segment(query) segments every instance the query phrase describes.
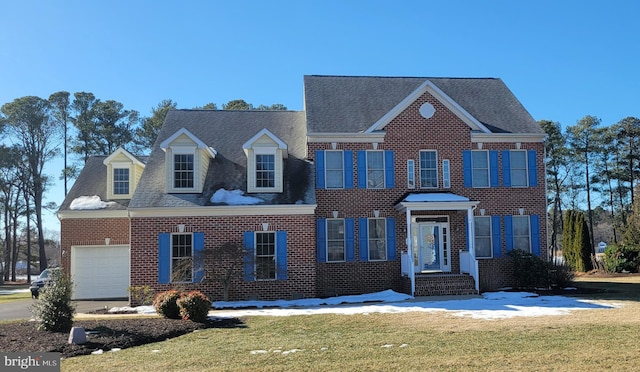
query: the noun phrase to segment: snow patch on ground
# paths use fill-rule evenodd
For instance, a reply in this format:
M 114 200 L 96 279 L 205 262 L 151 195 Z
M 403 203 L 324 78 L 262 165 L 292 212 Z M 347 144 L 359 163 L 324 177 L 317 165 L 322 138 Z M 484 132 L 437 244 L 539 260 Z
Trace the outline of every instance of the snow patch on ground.
M 245 193 L 241 190 L 233 190 L 229 191 L 223 188 L 216 191 L 212 196 L 210 200 L 213 203 L 225 203 L 229 205 L 251 205 L 260 203 L 265 201 L 264 200 L 256 197 L 242 195 Z

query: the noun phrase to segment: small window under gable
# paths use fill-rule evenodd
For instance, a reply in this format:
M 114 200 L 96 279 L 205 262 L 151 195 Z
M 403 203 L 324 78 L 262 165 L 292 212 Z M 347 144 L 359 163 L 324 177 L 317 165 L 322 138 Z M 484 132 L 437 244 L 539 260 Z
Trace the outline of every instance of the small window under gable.
M 264 128 L 250 139 L 243 145 L 243 149 L 247 157 L 247 192 L 252 193 L 271 192 L 283 192 L 283 160 L 288 157 L 288 150 L 286 144 L 266 128 Z
M 167 193 L 201 193 L 203 189 L 204 181 L 210 162 L 217 154 L 215 150 L 207 145 L 184 127 L 162 142 L 160 146 L 165 153 L 165 188 Z
M 137 158 L 122 148 L 119 148 L 110 155 L 103 162 L 107 169 L 107 193 L 106 198 L 110 200 L 117 199 L 131 199 L 141 175 L 146 165 Z

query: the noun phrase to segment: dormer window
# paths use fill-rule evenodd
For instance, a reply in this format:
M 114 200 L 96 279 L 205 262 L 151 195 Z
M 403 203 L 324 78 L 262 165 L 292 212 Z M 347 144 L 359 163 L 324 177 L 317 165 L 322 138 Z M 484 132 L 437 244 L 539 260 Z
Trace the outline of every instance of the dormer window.
M 263 129 L 243 145 L 243 149 L 247 157 L 247 191 L 250 193 L 263 193 L 283 192 L 283 159 L 287 157 L 287 145 L 267 129 Z
M 182 128 L 161 143 L 160 146 L 165 153 L 165 166 L 166 176 L 165 181 L 167 193 L 202 193 L 204 183 L 210 160 L 216 157 L 216 151 L 186 129 Z
M 119 148 L 102 162 L 107 168 L 107 193 L 106 198 L 110 200 L 117 199 L 131 199 L 137 185 L 137 181 L 144 170 L 145 164 L 137 158 L 122 148 Z

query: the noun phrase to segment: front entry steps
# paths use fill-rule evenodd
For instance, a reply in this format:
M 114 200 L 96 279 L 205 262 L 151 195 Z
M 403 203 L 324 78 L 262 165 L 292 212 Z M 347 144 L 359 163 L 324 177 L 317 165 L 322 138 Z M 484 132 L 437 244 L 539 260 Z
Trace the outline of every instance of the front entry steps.
M 460 295 L 471 295 L 478 294 L 475 288 L 475 281 L 470 275 L 464 274 L 455 274 L 439 273 L 437 274 L 416 274 L 415 279 L 415 297 L 424 296 Z

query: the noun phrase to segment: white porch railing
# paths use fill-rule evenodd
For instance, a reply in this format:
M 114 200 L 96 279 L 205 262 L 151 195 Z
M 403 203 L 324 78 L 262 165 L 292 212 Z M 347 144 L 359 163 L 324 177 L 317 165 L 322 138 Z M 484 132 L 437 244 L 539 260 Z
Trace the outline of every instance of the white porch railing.
M 460 269 L 461 273 L 465 273 L 468 274 L 470 273 L 470 269 L 469 265 L 470 261 L 470 255 L 468 251 L 464 251 L 460 250 Z
M 402 253 L 401 256 L 401 269 L 402 275 L 410 276 L 411 274 L 411 270 L 410 265 L 412 265 L 412 261 L 408 253 Z
M 465 273 L 470 275 L 474 279 L 475 283 L 476 290 L 479 291 L 479 273 L 478 260 L 473 257 L 469 251 L 464 251 L 460 250 L 460 269 L 461 273 Z

